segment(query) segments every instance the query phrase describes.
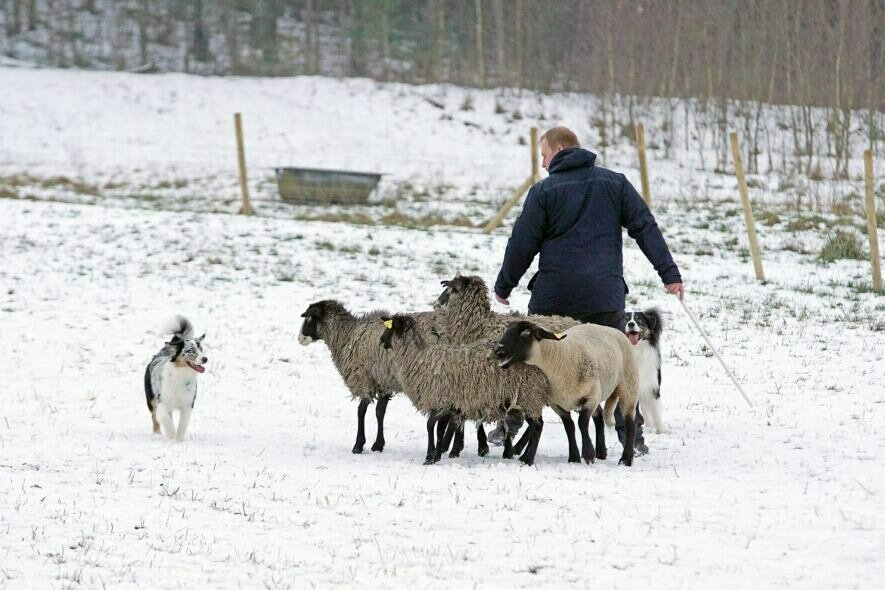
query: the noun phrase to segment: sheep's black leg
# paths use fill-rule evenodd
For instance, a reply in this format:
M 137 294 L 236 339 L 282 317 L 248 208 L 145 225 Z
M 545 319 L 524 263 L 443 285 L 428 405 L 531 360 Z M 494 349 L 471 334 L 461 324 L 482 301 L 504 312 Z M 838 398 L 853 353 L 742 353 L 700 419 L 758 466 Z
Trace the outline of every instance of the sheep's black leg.
M 573 463 L 580 463 L 581 461 L 580 454 L 578 450 L 575 434 L 575 426 L 570 414 L 570 413 L 556 406 L 554 409 L 561 419 L 567 435 L 569 448 L 569 457 L 568 462 Z
M 435 446 L 434 431 L 438 418 L 438 412 L 434 410 L 428 414 L 427 423 L 427 435 L 428 439 L 427 446 L 427 451 L 424 464 L 429 465 L 434 463 Z
M 377 431 L 376 440 L 372 447 L 372 451 L 381 452 L 384 450 L 385 442 L 383 424 L 386 411 L 387 405 L 391 397 L 390 395 L 383 395 L 378 398 L 376 405 L 375 412 L 377 423 Z
M 367 398 L 364 398 L 360 400 L 358 407 L 358 429 L 356 441 L 352 449 L 352 453 L 359 454 L 363 452 L 363 448 L 366 441 L 365 432 L 365 417 L 368 406 L 371 400 Z
M 482 422 L 477 422 L 477 432 L 478 454 L 481 458 L 487 455 L 489 451 L 489 448 L 487 440 L 486 433 Z
M 584 408 L 579 413 L 579 417 L 578 424 L 581 435 L 582 441 L 581 455 L 584 461 L 589 464 L 595 462 L 595 452 L 589 433 L 589 426 L 591 414 L 591 410 Z
M 624 417 L 626 433 L 623 453 L 618 463 L 628 466 L 632 466 L 634 454 L 634 442 L 636 427 L 635 415 L 625 416 Z
M 449 458 L 456 458 L 460 456 L 460 452 L 464 449 L 464 423 L 462 422 L 456 427 L 455 435 L 453 443 L 452 450 L 449 455 Z
M 512 436 L 508 435 L 505 436 L 504 443 L 504 448 L 502 458 L 507 459 L 513 459 L 514 455 L 512 440 Z
M 450 414 L 440 414 L 437 424 L 437 431 L 436 429 L 438 451 L 440 455 L 448 450 L 448 444 L 444 448 L 442 444 L 451 416 Z
M 530 441 L 531 431 L 530 429 L 526 429 L 521 436 L 517 442 L 514 448 L 514 453 L 517 455 L 521 455 L 526 447 Z
M 543 419 L 539 416 L 537 419 L 527 418 L 529 428 L 532 433 L 532 437 L 525 451 L 520 458 L 521 461 L 528 465 L 533 465 L 535 458 L 543 426 Z
M 455 432 L 458 428 L 456 419 L 452 418 L 447 421 L 447 426 L 442 440 L 438 442 L 437 448 L 434 457 L 434 463 L 440 460 L 443 453 L 448 449 L 452 442 Z
M 595 450 L 597 459 L 604 460 L 607 458 L 607 449 L 605 439 L 605 427 L 604 420 L 601 408 L 597 408 L 593 414 L 593 418 L 596 434 L 596 441 Z

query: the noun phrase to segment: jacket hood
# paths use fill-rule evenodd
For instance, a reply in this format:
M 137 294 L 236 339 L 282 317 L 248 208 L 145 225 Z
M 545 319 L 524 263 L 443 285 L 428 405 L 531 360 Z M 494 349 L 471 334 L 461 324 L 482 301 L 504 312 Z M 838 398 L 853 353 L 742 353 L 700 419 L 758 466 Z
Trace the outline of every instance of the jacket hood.
M 548 169 L 549 174 L 585 167 L 591 167 L 595 165 L 596 154 L 585 149 L 581 148 L 569 148 L 561 151 L 555 155 L 552 159 Z

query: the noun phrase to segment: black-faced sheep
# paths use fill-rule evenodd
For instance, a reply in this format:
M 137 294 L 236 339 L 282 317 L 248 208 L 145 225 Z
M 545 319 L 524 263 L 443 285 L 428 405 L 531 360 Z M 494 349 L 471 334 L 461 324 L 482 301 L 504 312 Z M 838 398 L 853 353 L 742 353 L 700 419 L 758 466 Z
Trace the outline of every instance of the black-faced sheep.
M 361 315 L 353 315 L 339 301 L 325 300 L 311 304 L 302 315 L 304 320 L 299 333 L 299 342 L 305 346 L 318 341 L 324 341 L 329 349 L 335 366 L 353 398 L 359 400 L 357 411 L 358 427 L 356 440 L 351 452 L 357 454 L 362 453 L 366 441 L 365 428 L 365 416 L 370 403 L 376 402 L 377 435 L 371 450 L 379 452 L 383 451 L 385 444 L 383 423 L 387 405 L 392 395 L 401 390 L 390 355 L 383 354 L 379 340 L 385 329 L 380 317 L 391 315 L 387 312 L 377 311 Z M 412 314 L 416 331 L 431 343 L 440 337 L 434 325 L 435 315 L 432 311 Z M 485 456 L 489 450 L 483 425 L 477 424 L 478 455 Z M 464 446 L 463 428 L 459 428 L 450 456 L 457 457 Z M 440 422 L 441 430 L 445 428 L 447 421 Z
M 591 414 L 596 424 L 597 448 L 605 445 L 599 405 L 605 401 L 605 421 L 612 426 L 615 404 L 619 406 L 625 418 L 626 439 L 620 463 L 628 466 L 632 465 L 634 451 L 635 415 L 638 398 L 639 378 L 636 358 L 628 338 L 619 330 L 599 325 L 583 324 L 567 329 L 561 334 L 555 334 L 532 322 L 524 320 L 511 323 L 505 330 L 496 347 L 495 354 L 501 366 L 511 370 L 527 364 L 541 369 L 547 377 L 551 388 L 549 403 L 560 416 L 576 410 L 580 412 L 579 423 L 582 439 L 582 456 L 588 463 L 593 462 L 594 450 L 588 431 L 589 421 Z M 580 461 L 573 427 L 567 431 L 569 439 L 569 461 Z

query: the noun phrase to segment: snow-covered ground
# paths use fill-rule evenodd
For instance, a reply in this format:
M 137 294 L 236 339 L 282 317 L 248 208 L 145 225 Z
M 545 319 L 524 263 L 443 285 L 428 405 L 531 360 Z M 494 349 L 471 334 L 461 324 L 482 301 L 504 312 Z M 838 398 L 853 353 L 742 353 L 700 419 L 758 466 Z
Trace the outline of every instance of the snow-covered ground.
M 176 179 L 176 156 L 190 154 L 188 187 L 195 201 L 177 213 L 124 196 L 91 198 L 47 182 L 6 183 L 12 198 L 0 199 L 0 396 L 0 587 L 299 587 L 312 586 L 671 587 L 874 587 L 885 574 L 885 463 L 885 300 L 868 290 L 868 262 L 847 260 L 822 266 L 816 259 L 824 219 L 799 232 L 786 230 L 787 219 L 759 223 L 769 283 L 757 284 L 745 251 L 737 202 L 718 200 L 734 188 L 732 178 L 697 172 L 690 175 L 709 189 L 688 200 L 680 190 L 679 162 L 668 163 L 673 176 L 657 171 L 661 198 L 655 210 L 688 284 L 688 300 L 755 403 L 748 408 L 633 243 L 626 242 L 625 263 L 632 305 L 660 305 L 665 314 L 663 394 L 672 434 L 647 434 L 651 452 L 626 469 L 615 464 L 621 448 L 609 431 L 609 460 L 589 466 L 567 464 L 565 437 L 556 415 L 549 413 L 535 467 L 502 460 L 498 449 L 480 460 L 471 441 L 461 458 L 423 467 L 424 422 L 401 397 L 390 402 L 385 453 L 352 455 L 355 411 L 323 345 L 298 346 L 299 315 L 312 301 L 335 296 L 356 311 L 426 309 L 440 290 L 438 281 L 460 270 L 493 280 L 508 236 L 505 229 L 488 236 L 468 228 L 430 227 L 421 229 L 299 220 L 268 197 L 257 218 L 228 215 L 237 198 L 228 112 L 240 108 L 271 153 L 291 144 L 294 164 L 340 166 L 336 130 L 383 125 L 384 111 L 372 98 L 396 93 L 364 81 L 211 79 L 1 69 L 0 174 L 44 180 L 63 175 L 97 186 L 125 176 L 127 188 L 147 178 Z M 427 172 L 396 155 L 457 161 L 451 169 L 428 164 L 463 202 L 475 183 L 494 188 L 522 175 L 527 153 L 502 121 L 496 136 L 449 121 L 420 96 L 429 89 L 401 87 L 404 125 L 389 123 L 387 140 L 363 145 L 374 158 L 388 142 L 400 180 Z M 181 445 L 152 435 L 141 383 L 145 364 L 161 344 L 160 321 L 176 311 L 189 316 L 206 336 L 209 360 L 188 437 Z M 245 115 L 268 94 L 283 96 L 287 85 L 300 88 L 291 101 L 307 103 L 302 87 L 353 89 L 354 111 L 327 112 L 328 144 L 320 120 L 289 120 L 269 107 Z M 192 118 L 166 112 L 150 96 L 171 96 L 194 105 Z M 74 147 L 92 139 L 119 149 L 97 152 Z M 609 165 L 632 174 L 625 149 L 622 161 L 609 152 Z M 284 137 L 300 127 L 312 129 L 309 143 Z M 512 303 L 524 311 L 528 293 L 520 287 Z M 493 119 L 489 105 L 476 109 L 477 120 Z M 475 205 L 478 213 L 493 210 L 491 197 Z M 273 144 L 274 116 L 285 129 Z M 196 207 L 217 197 L 229 205 Z

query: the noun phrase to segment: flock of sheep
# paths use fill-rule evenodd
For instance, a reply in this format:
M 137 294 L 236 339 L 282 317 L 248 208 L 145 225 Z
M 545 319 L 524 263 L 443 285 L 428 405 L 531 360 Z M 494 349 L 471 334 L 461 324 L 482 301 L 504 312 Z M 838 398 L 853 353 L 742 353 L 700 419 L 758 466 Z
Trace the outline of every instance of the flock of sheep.
M 611 426 L 616 405 L 625 417 L 626 441 L 620 463 L 631 466 L 639 381 L 636 360 L 626 335 L 616 329 L 582 323 L 567 317 L 506 315 L 492 312 L 487 284 L 477 276 L 458 276 L 442 283 L 445 288 L 431 312 L 391 315 L 380 311 L 356 316 L 334 299 L 311 304 L 304 313 L 298 342 L 305 345 L 322 340 L 329 348 L 334 364 L 354 398 L 359 400 L 357 437 L 352 452 L 361 453 L 366 442 L 365 417 L 369 404 L 376 401 L 377 435 L 371 450 L 382 451 L 385 445 L 383 421 L 389 399 L 396 391 L 405 394 L 419 412 L 427 416 L 427 449 L 425 464 L 436 463 L 451 445 L 450 457 L 457 457 L 464 446 L 464 420 L 476 422 L 479 456 L 487 455 L 489 448 L 483 423 L 497 422 L 504 431 L 504 459 L 519 455 L 522 462 L 532 466 L 543 426 L 542 409 L 547 404 L 562 418 L 569 440 L 569 462 L 606 458 L 604 421 Z M 582 451 L 578 454 L 574 426 L 569 413 L 578 411 Z M 513 438 L 525 421 L 529 426 L 515 445 Z M 591 416 L 595 427 L 595 449 L 588 430 Z

